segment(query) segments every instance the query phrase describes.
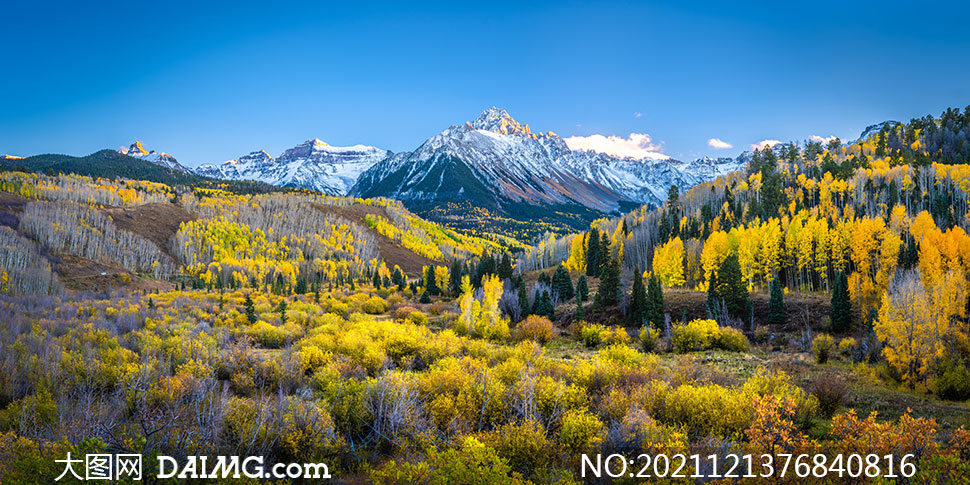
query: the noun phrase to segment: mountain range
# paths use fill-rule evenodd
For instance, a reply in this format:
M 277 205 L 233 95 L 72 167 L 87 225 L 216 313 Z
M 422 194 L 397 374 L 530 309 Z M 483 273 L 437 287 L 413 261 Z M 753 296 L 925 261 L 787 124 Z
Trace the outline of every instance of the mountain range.
M 227 161 L 219 165 L 205 164 L 198 167 L 195 172 L 200 175 L 216 178 L 232 180 L 254 180 L 281 186 L 310 189 L 331 195 L 347 195 L 360 175 L 376 163 L 392 155 L 389 151 L 370 146 L 358 145 L 343 147 L 332 146 L 318 139 L 312 139 L 287 150 L 276 159 L 264 150 L 255 151 L 236 159 Z
M 626 209 L 633 205 L 662 203 L 671 184 L 685 189 L 742 167 L 746 162 L 745 153 L 736 158 L 705 158 L 684 162 L 659 154 L 642 158 L 620 157 L 598 152 L 570 149 L 565 140 L 551 131 L 534 133 L 527 124 L 519 123 L 503 109 L 491 107 L 471 122 L 451 126 L 428 139 L 414 150 L 396 153 L 371 146 L 359 145 L 344 147 L 332 146 L 318 139 L 311 139 L 285 151 L 275 158 L 262 149 L 220 164 L 204 164 L 193 171 L 181 165 L 170 155 L 145 150 L 139 142 L 118 151 L 174 169 L 225 180 L 254 180 L 280 186 L 310 189 L 328 194 L 395 198 L 420 212 L 431 213 L 446 205 L 461 204 L 481 208 L 503 217 L 522 219 L 523 210 L 541 220 L 547 216 L 569 212 L 586 214 L 582 220 Z

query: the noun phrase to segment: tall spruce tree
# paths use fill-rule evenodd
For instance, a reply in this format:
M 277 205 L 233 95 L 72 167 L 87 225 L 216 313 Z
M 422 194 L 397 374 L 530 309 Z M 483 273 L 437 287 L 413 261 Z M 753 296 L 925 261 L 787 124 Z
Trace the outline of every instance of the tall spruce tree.
M 847 278 L 844 272 L 840 272 L 836 277 L 833 286 L 831 301 L 830 317 L 833 331 L 838 332 L 842 332 L 846 331 L 850 328 L 852 319 L 852 313 L 851 302 L 848 290 Z
M 403 291 L 407 285 L 407 280 L 405 276 L 400 267 L 396 266 L 392 275 L 392 281 L 397 287 L 399 291 Z
M 442 293 L 436 282 L 435 268 L 433 265 L 425 266 L 426 280 L 425 290 L 432 296 L 438 296 Z
M 782 289 L 779 276 L 775 276 L 772 282 L 770 294 L 768 313 L 768 323 L 772 325 L 784 325 L 786 322 L 786 313 L 784 305 L 784 293 Z
M 451 295 L 458 296 L 461 292 L 461 277 L 465 274 L 463 265 L 456 258 L 452 264 L 449 276 L 448 288 Z
M 248 293 L 244 300 L 244 309 L 245 315 L 250 324 L 254 324 L 258 319 L 255 309 L 254 303 L 250 295 Z
M 601 274 L 601 280 L 599 290 L 597 296 L 601 307 L 608 307 L 617 305 L 619 302 L 619 267 L 617 262 L 611 258 L 608 258 L 607 262 Z
M 658 329 L 662 328 L 664 324 L 665 306 L 661 283 L 659 277 L 651 276 L 648 286 L 646 297 L 646 313 L 645 317 L 648 322 Z
M 576 295 L 580 301 L 584 302 L 588 301 L 589 291 L 586 275 L 580 275 L 577 281 L 575 291 Z
M 536 312 L 534 312 L 536 315 L 549 317 L 547 318 L 551 319 L 555 319 L 555 309 L 552 303 L 551 297 L 548 291 L 544 291 L 540 299 L 539 297 L 539 304 Z
M 564 266 L 560 263 L 552 279 L 552 286 L 553 290 L 556 294 L 558 301 L 567 301 L 573 298 L 574 294 L 574 290 L 569 272 Z
M 724 261 L 718 270 L 717 279 L 717 288 L 716 293 L 719 298 L 723 299 L 726 308 L 730 316 L 749 323 L 749 296 L 746 284 L 743 279 L 739 262 L 736 254 L 731 254 Z
M 379 271 L 375 269 L 373 276 L 372 282 L 375 289 L 380 289 L 382 286 L 382 280 L 380 276 L 380 272 Z
M 647 293 L 643 282 L 643 278 L 638 266 L 636 266 L 633 278 L 632 288 L 630 298 L 630 303 L 628 309 L 628 315 L 633 324 L 638 327 L 645 323 L 647 316 Z
M 277 307 L 277 312 L 279 313 L 279 317 L 281 324 L 286 324 L 288 320 L 287 311 L 287 303 L 285 299 L 282 299 Z
M 503 253 L 500 263 L 498 267 L 498 277 L 502 280 L 511 279 L 513 275 L 513 269 L 511 263 L 510 257 L 508 253 Z
M 587 240 L 586 269 L 586 276 L 599 276 L 599 265 L 598 260 L 600 252 L 599 249 L 599 233 L 597 229 L 593 228 L 586 235 Z
M 606 267 L 612 263 L 611 246 L 609 237 L 605 231 L 600 234 L 599 251 L 599 255 L 597 259 L 599 266 L 598 275 L 603 278 L 602 274 Z

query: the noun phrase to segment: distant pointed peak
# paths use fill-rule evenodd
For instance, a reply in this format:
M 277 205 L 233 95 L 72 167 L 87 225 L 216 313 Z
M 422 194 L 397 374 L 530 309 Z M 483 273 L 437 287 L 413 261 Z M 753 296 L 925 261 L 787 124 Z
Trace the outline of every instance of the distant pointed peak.
M 314 138 L 306 141 L 305 144 L 316 147 L 324 147 L 329 146 L 329 144 L 323 141 L 318 138 Z
M 526 125 L 521 124 L 511 117 L 506 110 L 494 106 L 483 111 L 479 117 L 469 124 L 474 128 L 508 135 L 513 134 L 532 135 L 527 123 Z
M 132 155 L 139 155 L 143 156 L 148 154 L 148 151 L 144 149 L 143 145 L 140 141 L 136 141 L 130 145 L 128 149 L 127 154 Z

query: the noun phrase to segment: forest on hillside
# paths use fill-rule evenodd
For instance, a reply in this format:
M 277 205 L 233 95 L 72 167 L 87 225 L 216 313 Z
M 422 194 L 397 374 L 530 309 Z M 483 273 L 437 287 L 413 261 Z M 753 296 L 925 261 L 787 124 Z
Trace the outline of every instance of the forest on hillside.
M 785 144 L 756 151 L 748 168 L 682 192 L 672 187 L 666 204 L 591 223 L 589 230 L 528 245 L 507 236 L 473 234 L 427 221 L 392 200 L 324 196 L 303 191 L 259 193 L 216 187 L 13 171 L 0 172 L 0 390 L 0 483 L 51 483 L 65 453 L 141 453 L 150 476 L 155 456 L 261 455 L 270 463 L 324 462 L 339 483 L 583 483 L 583 456 L 698 455 L 804 456 L 785 478 L 752 474 L 729 477 L 712 460 L 685 461 L 684 476 L 614 477 L 617 483 L 723 482 L 796 483 L 821 466 L 835 483 L 963 483 L 970 479 L 970 249 L 968 201 L 970 194 L 970 109 L 882 127 L 859 142 Z M 853 453 L 867 458 L 865 474 L 841 461 Z

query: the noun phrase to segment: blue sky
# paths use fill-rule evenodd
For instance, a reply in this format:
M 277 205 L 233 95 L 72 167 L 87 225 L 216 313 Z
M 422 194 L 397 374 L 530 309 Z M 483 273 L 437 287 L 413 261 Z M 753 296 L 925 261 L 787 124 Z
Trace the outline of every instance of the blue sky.
M 738 4 L 734 2 L 563 2 L 333 3 L 307 3 L 109 2 L 71 3 L 3 2 L 0 36 L 0 153 L 26 155 L 49 152 L 83 154 L 140 140 L 149 148 L 169 152 L 187 165 L 222 161 L 262 148 L 274 155 L 313 136 L 335 145 L 370 144 L 397 151 L 411 149 L 448 126 L 472 119 L 490 105 L 502 107 L 535 131 L 552 130 L 563 136 L 648 134 L 650 143 L 669 155 L 685 159 L 701 155 L 733 156 L 761 139 L 802 140 L 812 135 L 854 138 L 867 125 L 887 119 L 906 119 L 970 104 L 970 7 L 956 1 L 921 5 L 898 2 L 770 2 Z M 713 137 L 733 146 L 715 150 L 707 143 Z

